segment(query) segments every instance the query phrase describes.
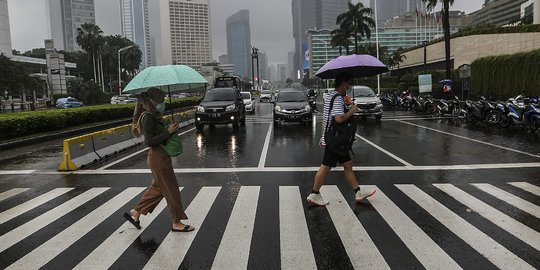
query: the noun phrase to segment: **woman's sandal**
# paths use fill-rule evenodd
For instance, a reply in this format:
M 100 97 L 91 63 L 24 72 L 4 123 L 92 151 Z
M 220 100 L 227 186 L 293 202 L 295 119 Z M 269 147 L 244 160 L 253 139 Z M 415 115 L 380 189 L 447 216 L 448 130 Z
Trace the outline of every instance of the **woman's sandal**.
M 133 219 L 133 218 L 130 213 L 126 212 L 123 215 L 125 219 L 134 225 L 137 229 L 141 229 L 140 222 L 141 221 L 137 220 Z
M 189 225 L 185 225 L 183 229 L 179 229 L 171 228 L 171 231 L 176 232 L 190 232 L 194 230 L 195 228 L 193 226 Z

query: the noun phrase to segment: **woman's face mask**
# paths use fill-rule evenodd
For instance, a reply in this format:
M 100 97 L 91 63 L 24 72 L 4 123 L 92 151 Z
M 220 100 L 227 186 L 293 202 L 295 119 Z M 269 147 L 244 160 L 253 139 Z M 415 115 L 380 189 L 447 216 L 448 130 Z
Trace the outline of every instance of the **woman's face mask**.
M 161 103 L 157 105 L 156 108 L 156 112 L 161 113 L 163 113 L 164 112 L 166 107 L 164 103 Z

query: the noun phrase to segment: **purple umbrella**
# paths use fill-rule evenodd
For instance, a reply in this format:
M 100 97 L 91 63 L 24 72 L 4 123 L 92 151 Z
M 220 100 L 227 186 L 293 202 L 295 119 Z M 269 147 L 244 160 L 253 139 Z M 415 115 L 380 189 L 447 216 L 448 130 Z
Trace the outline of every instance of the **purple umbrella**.
M 383 73 L 388 72 L 388 68 L 380 61 L 376 58 L 370 55 L 365 54 L 359 55 L 354 54 L 352 55 L 340 56 L 330 61 L 318 70 L 318 72 L 314 75 L 322 79 L 334 79 L 340 73 L 346 72 L 351 74 L 353 78 L 367 77 L 377 75 Z

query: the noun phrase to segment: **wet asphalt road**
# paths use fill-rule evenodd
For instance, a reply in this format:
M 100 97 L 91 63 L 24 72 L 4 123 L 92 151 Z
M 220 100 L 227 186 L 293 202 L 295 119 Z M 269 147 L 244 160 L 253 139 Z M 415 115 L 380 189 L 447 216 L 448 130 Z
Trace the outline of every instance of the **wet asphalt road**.
M 342 197 L 331 201 L 332 207 L 312 207 L 305 202 L 322 157 L 318 142 L 321 133 L 320 114 L 312 125 L 287 124 L 273 125 L 271 103 L 257 104 L 256 113 L 248 116 L 246 126 L 235 132 L 230 126 L 206 127 L 201 134 L 190 128 L 183 130 L 184 153 L 173 160 L 180 186 L 184 208 L 188 208 L 189 224 L 202 212 L 206 215 L 197 224 L 197 233 L 192 233 L 192 244 L 176 249 L 175 258 L 182 258 L 171 268 L 190 269 L 217 269 L 224 265 L 224 250 L 234 250 L 228 256 L 235 267 L 253 269 L 286 269 L 290 251 L 283 236 L 289 228 L 306 226 L 308 244 L 291 250 L 311 251 L 306 258 L 299 255 L 293 265 L 299 268 L 340 269 L 379 268 L 410 269 L 435 268 L 433 262 L 450 261 L 444 268 L 486 269 L 518 267 L 540 268 L 540 163 L 540 136 L 519 131 L 509 132 L 470 126 L 454 119 L 415 115 L 405 112 L 385 112 L 383 121 L 359 120 L 353 160 L 361 185 L 375 185 L 379 192 L 369 201 L 356 204 L 339 168 L 329 174 L 326 185 L 335 186 Z M 142 146 L 73 174 L 55 172 L 61 156 L 61 141 L 54 141 L 0 153 L 0 268 L 19 266 L 23 268 L 66 269 L 79 265 L 89 268 L 135 269 L 171 263 L 172 257 L 153 265 L 171 239 L 169 214 L 166 210 L 141 218 L 144 231 L 137 231 L 125 224 L 122 214 L 137 202 L 142 190 L 138 190 L 111 206 L 106 204 L 132 187 L 145 188 L 151 179 L 146 162 L 146 152 Z M 296 187 L 301 211 L 292 225 L 286 222 L 280 202 L 284 187 Z M 87 255 L 95 254 L 102 248 L 110 251 L 108 262 L 100 266 L 85 264 Z M 220 187 L 206 212 L 197 199 L 209 187 Z M 254 199 L 240 209 L 235 208 L 244 198 L 244 187 L 259 187 Z M 109 188 L 78 206 L 72 202 L 79 196 L 100 187 Z M 32 200 L 59 188 L 74 188 L 33 205 Z M 423 204 L 419 193 L 432 198 L 445 209 L 431 210 L 435 202 Z M 111 245 L 106 239 L 133 235 L 133 239 Z M 228 249 L 221 239 L 238 239 L 242 243 Z M 397 208 L 398 213 L 387 211 L 386 196 Z M 503 196 L 492 190 L 480 190 L 487 185 L 508 192 Z M 107 207 L 107 214 L 93 216 L 98 207 Z M 443 256 L 434 248 L 422 252 L 422 245 L 439 247 Z M 417 230 L 428 239 L 428 245 L 416 237 Z M 29 188 L 8 198 L 15 188 Z M 71 210 L 59 213 L 54 210 L 61 205 Z M 241 226 L 232 226 L 240 212 Z M 61 238 L 63 247 L 55 242 L 55 236 Z M 86 223 L 75 223 L 88 217 L 93 217 Z M 356 226 L 364 230 L 345 231 Z M 523 182 L 533 185 L 520 189 Z M 399 223 L 392 222 L 393 216 L 399 217 Z M 156 218 L 151 222 L 144 223 L 151 216 Z M 182 237 L 179 243 L 190 242 Z M 190 204 L 198 207 L 190 211 Z

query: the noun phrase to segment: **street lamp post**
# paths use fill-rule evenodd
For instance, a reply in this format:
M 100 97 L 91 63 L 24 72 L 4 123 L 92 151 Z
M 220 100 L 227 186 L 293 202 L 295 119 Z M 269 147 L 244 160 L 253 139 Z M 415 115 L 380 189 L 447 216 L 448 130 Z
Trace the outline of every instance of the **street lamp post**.
M 375 0 L 374 3 L 375 22 L 376 40 L 376 47 L 377 59 L 380 59 L 379 52 L 379 48 L 378 29 L 378 23 L 377 0 Z M 380 75 L 381 74 L 377 75 L 377 92 L 380 96 Z
M 427 72 L 427 45 L 428 41 L 424 40 L 423 42 L 424 48 L 424 74 L 428 73 Z
M 120 53 L 125 50 L 130 49 L 128 48 L 134 47 L 134 45 L 130 45 L 122 48 L 118 50 L 118 72 L 119 76 L 118 77 L 119 95 L 121 95 L 122 90 L 121 83 L 122 82 L 121 77 L 121 60 Z

